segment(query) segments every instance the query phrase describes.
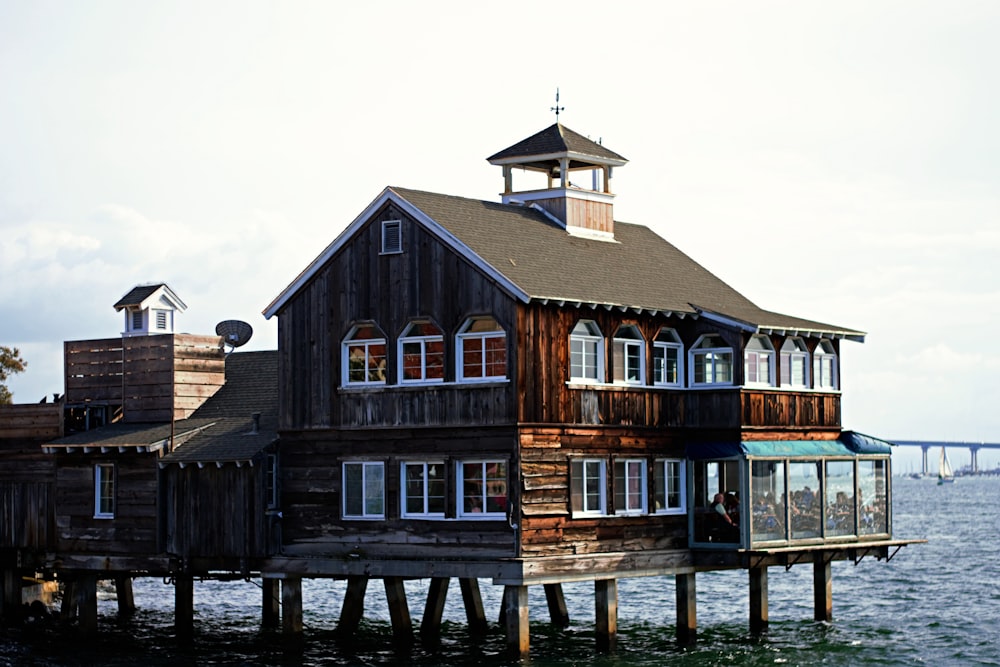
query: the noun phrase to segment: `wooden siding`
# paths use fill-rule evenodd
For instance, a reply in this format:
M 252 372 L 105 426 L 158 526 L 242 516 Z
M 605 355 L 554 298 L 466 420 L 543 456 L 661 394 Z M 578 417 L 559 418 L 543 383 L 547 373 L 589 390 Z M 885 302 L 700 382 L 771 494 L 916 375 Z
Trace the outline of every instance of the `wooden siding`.
M 516 438 L 512 429 L 433 429 L 429 428 L 307 432 L 283 434 L 281 444 L 281 492 L 283 551 L 287 554 L 340 557 L 362 554 L 367 557 L 405 557 L 492 558 L 516 555 L 515 531 L 506 520 L 464 520 L 449 518 L 441 520 L 401 519 L 400 465 L 404 461 L 443 461 L 448 472 L 446 487 L 447 517 L 456 516 L 455 465 L 460 460 L 502 459 L 508 463 L 508 489 L 513 491 L 509 502 L 518 503 L 516 475 Z M 385 462 L 386 520 L 341 519 L 341 468 L 344 460 Z
M 40 446 L 31 441 L 6 440 L 0 440 L 0 548 L 28 548 L 43 550 L 51 548 L 54 531 L 53 499 L 55 470 L 53 457 L 43 453 Z
M 187 417 L 217 391 L 224 382 L 225 357 L 220 337 L 183 334 L 164 334 L 160 335 L 116 338 L 84 341 L 67 341 L 64 345 L 66 402 L 70 404 L 97 403 L 122 406 L 124 422 L 164 422 Z
M 786 427 L 840 429 L 841 421 L 840 395 L 836 393 L 802 392 L 779 390 L 741 390 L 740 395 L 742 406 L 742 422 L 744 427 L 762 427 L 769 428 Z
M 0 441 L 14 439 L 33 440 L 37 441 L 57 439 L 64 435 L 63 405 L 59 402 L 40 404 L 20 404 L 0 405 Z
M 455 334 L 470 315 L 492 315 L 508 333 L 508 359 L 516 325 L 516 303 L 491 280 L 391 204 L 377 214 L 279 313 L 279 394 L 282 429 L 423 425 L 513 424 L 515 417 L 514 389 L 516 380 L 486 389 L 474 385 L 401 387 L 397 384 L 398 368 L 397 338 L 410 320 L 427 317 L 444 331 L 446 384 L 455 380 Z M 341 342 L 357 322 L 373 322 L 385 334 L 387 353 L 387 385 L 370 391 L 342 390 Z M 401 220 L 403 253 L 380 254 L 382 220 Z M 510 374 L 517 373 L 509 360 Z

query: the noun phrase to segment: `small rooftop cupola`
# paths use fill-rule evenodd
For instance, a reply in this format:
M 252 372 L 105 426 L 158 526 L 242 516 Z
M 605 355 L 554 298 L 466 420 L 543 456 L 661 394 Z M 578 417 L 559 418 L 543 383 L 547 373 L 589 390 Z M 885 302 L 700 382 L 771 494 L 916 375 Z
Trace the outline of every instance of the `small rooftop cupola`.
M 491 164 L 502 166 L 504 177 L 503 203 L 528 205 L 541 208 L 573 234 L 610 240 L 614 239 L 613 196 L 610 186 L 613 168 L 628 163 L 625 158 L 558 123 L 488 158 Z M 545 175 L 545 188 L 515 189 L 513 182 L 514 168 Z
M 184 311 L 187 307 L 167 285 L 163 283 L 136 285 L 113 306 L 117 312 L 125 311 L 125 325 L 122 335 L 127 337 L 134 336 L 143 336 L 174 333 L 175 314 Z

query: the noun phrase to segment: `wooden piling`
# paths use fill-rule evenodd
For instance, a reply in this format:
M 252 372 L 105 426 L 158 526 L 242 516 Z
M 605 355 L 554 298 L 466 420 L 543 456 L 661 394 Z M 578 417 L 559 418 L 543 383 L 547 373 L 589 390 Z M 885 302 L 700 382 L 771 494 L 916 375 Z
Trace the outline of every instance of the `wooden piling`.
M 552 625 L 558 627 L 565 627 L 569 625 L 570 620 L 561 584 L 556 583 L 554 584 L 544 584 L 544 590 L 548 609 Z
M 597 650 L 603 652 L 612 652 L 616 649 L 617 637 L 617 580 L 612 579 L 595 580 L 596 642 Z
M 76 604 L 75 583 L 71 580 L 66 580 L 63 585 L 62 600 L 60 610 L 60 619 L 67 620 L 73 618 L 77 610 Z
M 282 633 L 287 636 L 296 636 L 301 635 L 303 628 L 302 589 L 302 577 L 288 577 L 281 580 L 281 601 Z
M 21 610 L 21 602 L 22 598 L 21 585 L 21 578 L 19 572 L 13 568 L 8 568 L 3 570 L 2 582 L 0 580 L 0 586 L 2 586 L 2 599 L 0 599 L 0 615 L 6 620 L 14 619 L 19 617 Z
M 74 589 L 75 605 L 78 611 L 79 625 L 81 632 L 88 634 L 96 633 L 98 617 L 97 590 L 97 574 L 83 574 L 76 579 Z
M 267 628 L 277 628 L 280 615 L 280 580 L 274 578 L 262 577 L 262 627 Z
M 190 575 L 179 575 L 174 578 L 175 594 L 175 633 L 177 637 L 186 638 L 193 636 L 193 615 L 194 581 Z
M 445 577 L 436 577 L 431 579 L 426 603 L 421 623 L 420 633 L 422 641 L 426 644 L 435 644 L 439 642 L 440 638 L 441 623 L 450 579 Z
M 814 620 L 832 622 L 832 572 L 831 563 L 822 551 L 814 553 L 813 574 L 814 608 Z
M 119 617 L 126 618 L 132 616 L 135 612 L 135 605 L 133 591 L 133 582 L 131 576 L 124 574 L 116 575 L 114 579 Z
M 530 650 L 529 629 L 528 598 L 528 586 L 507 585 L 503 597 L 503 614 L 508 652 L 514 657 L 521 658 L 527 658 Z
M 394 643 L 398 645 L 407 645 L 413 642 L 413 629 L 402 577 L 384 577 L 384 584 L 393 632 Z
M 485 636 L 488 627 L 477 578 L 460 578 L 459 582 L 465 608 L 469 633 L 474 636 Z
M 695 642 L 697 633 L 696 582 L 696 576 L 694 572 L 675 575 L 676 615 L 676 634 L 678 643 L 682 645 L 689 645 Z
M 364 613 L 364 601 L 369 579 L 367 576 L 352 576 L 347 578 L 347 588 L 337 628 L 338 633 L 344 636 L 348 636 L 356 630 Z
M 766 631 L 768 624 L 768 575 L 766 567 L 754 567 L 749 569 L 749 621 L 750 631 L 756 633 Z

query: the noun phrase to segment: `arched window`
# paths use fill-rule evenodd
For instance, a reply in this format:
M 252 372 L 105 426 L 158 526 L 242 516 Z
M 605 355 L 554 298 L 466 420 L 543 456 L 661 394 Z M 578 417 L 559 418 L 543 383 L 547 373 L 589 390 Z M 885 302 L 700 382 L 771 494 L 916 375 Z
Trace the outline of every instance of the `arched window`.
M 618 383 L 635 384 L 645 384 L 645 343 L 636 325 L 621 325 L 614 335 L 612 346 L 613 372 L 613 380 Z
M 352 328 L 342 344 L 342 381 L 344 385 L 359 385 L 386 384 L 386 343 L 384 335 L 372 324 L 359 324 Z
M 400 365 L 399 378 L 401 384 L 414 383 L 441 382 L 444 378 L 444 351 L 443 332 L 430 321 L 422 320 L 410 323 L 400 336 L 398 344 Z
M 781 387 L 804 388 L 808 386 L 808 350 L 802 338 L 787 338 L 782 345 L 780 358 L 781 378 Z
M 603 381 L 604 374 L 603 357 L 603 337 L 596 323 L 589 320 L 580 320 L 570 334 L 570 381 L 591 381 L 598 382 Z
M 714 334 L 707 334 L 700 337 L 689 353 L 691 381 L 691 385 L 725 385 L 732 384 L 733 355 L 732 347 L 727 346 L 721 336 Z
M 683 374 L 682 362 L 683 358 L 683 348 L 680 339 L 675 330 L 667 328 L 662 328 L 654 340 L 653 347 L 653 381 L 656 386 L 681 386 Z
M 472 317 L 461 327 L 457 336 L 457 373 L 459 381 L 484 381 L 505 379 L 507 372 L 507 348 L 505 332 L 493 317 Z
M 819 389 L 836 389 L 838 385 L 836 374 L 837 365 L 836 360 L 836 353 L 832 343 L 827 340 L 821 340 L 817 346 L 813 354 L 813 378 L 814 388 Z
M 774 386 L 774 349 L 769 339 L 762 335 L 753 335 L 745 346 L 744 355 L 745 366 L 744 375 L 744 385 Z

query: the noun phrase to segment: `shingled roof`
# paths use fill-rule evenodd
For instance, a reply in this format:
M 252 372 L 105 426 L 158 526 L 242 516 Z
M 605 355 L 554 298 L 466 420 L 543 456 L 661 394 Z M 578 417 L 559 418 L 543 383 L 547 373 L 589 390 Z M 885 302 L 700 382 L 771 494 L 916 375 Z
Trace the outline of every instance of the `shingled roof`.
M 169 301 L 173 302 L 178 309 L 183 310 L 187 307 L 165 283 L 156 283 L 135 286 L 115 303 L 114 307 L 116 312 L 129 307 L 139 307 L 152 296 L 162 290 Z
M 526 158 L 563 154 L 595 158 L 593 162 L 622 165 L 628 162 L 625 158 L 582 135 L 560 124 L 557 123 L 487 158 L 490 163 L 497 164 L 516 161 L 521 162 Z

